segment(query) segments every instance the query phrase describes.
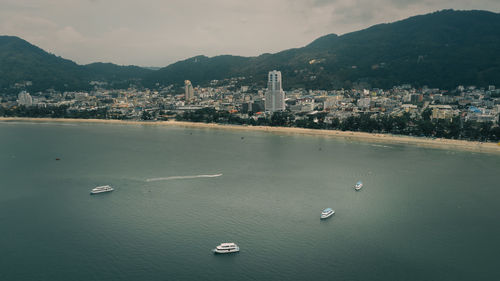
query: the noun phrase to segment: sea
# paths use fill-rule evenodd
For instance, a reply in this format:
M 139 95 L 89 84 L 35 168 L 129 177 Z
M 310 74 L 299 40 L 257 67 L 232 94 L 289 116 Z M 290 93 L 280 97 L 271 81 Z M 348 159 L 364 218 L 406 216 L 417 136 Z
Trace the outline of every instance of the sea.
M 373 144 L 326 137 L 164 126 L 77 123 L 0 122 L 0 281 L 10 281 L 219 280 L 500 280 L 500 155 L 389 144 Z M 236 254 L 214 255 L 211 250 L 223 242 L 236 242 L 242 250 Z M 101 185 L 111 185 L 115 191 L 91 196 L 90 189 Z M 320 211 L 329 207 L 337 212 L 327 220 L 320 220 Z M 355 192 L 352 185 L 361 180 L 364 184 L 362 191 Z

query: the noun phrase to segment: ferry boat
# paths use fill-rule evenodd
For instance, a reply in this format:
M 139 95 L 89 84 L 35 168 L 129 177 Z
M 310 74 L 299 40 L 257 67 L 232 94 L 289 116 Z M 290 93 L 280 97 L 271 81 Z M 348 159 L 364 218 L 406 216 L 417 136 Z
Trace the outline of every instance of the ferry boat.
M 328 218 L 334 214 L 335 212 L 334 210 L 330 208 L 327 208 L 323 210 L 320 217 L 321 219 L 325 219 Z
M 234 243 L 222 243 L 216 247 L 213 251 L 216 254 L 223 254 L 234 253 L 239 252 L 239 247 Z
M 101 186 L 95 187 L 95 188 L 91 190 L 91 195 L 97 194 L 101 193 L 110 192 L 114 190 L 111 186 L 107 185 L 103 185 L 105 186 Z
M 355 184 L 354 188 L 357 192 L 358 191 L 363 187 L 363 183 L 360 181 L 359 181 Z

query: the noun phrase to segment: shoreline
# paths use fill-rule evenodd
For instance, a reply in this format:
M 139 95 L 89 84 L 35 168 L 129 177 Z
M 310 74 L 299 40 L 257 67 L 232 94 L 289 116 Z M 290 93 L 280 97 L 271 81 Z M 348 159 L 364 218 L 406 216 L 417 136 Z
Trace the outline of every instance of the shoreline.
M 434 139 L 429 138 L 375 133 L 357 132 L 334 130 L 311 129 L 291 127 L 253 126 L 243 125 L 237 125 L 209 123 L 203 123 L 180 121 L 135 121 L 119 120 L 97 119 L 80 119 L 58 118 L 38 118 L 16 117 L 0 117 L 0 122 L 18 121 L 23 122 L 82 123 L 89 123 L 112 124 L 135 125 L 171 126 L 178 127 L 201 128 L 231 130 L 236 131 L 251 131 L 275 133 L 294 135 L 304 135 L 342 138 L 347 140 L 374 143 L 397 144 L 451 150 L 457 150 L 495 154 L 500 154 L 500 144 L 461 140 L 445 139 L 440 138 Z

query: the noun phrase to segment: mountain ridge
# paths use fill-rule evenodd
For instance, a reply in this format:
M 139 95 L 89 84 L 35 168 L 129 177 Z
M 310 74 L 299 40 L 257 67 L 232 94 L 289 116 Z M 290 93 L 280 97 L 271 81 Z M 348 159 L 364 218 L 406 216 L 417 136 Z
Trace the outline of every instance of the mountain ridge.
M 93 80 L 105 80 L 113 85 L 126 84 L 137 80 L 146 75 L 150 70 L 135 66 L 122 66 L 110 63 L 104 63 L 98 62 L 84 65 L 80 65 L 70 60 L 52 54 L 16 36 L 0 36 L 0 92 L 17 91 L 15 84 L 30 81 L 33 85 L 26 88 L 35 92 L 52 88 L 58 90 L 87 90 L 91 88 L 89 82 Z
M 211 60 L 220 67 L 220 56 L 216 56 L 204 61 L 204 68 L 210 72 L 201 77 L 187 69 L 188 64 L 172 64 L 150 75 L 163 83 L 181 83 L 169 73 L 184 73 L 184 78 L 200 84 L 206 83 L 208 78 L 222 79 L 221 72 L 227 77 L 242 76 L 259 77 L 253 81 L 265 85 L 267 70 L 278 69 L 282 71 L 284 79 L 284 86 L 288 88 L 300 87 L 329 89 L 334 88 L 349 88 L 357 85 L 386 88 L 405 83 L 421 86 L 425 85 L 442 88 L 453 88 L 460 84 L 475 84 L 483 86 L 497 82 L 500 71 L 500 60 L 496 54 L 500 47 L 500 14 L 486 11 L 465 11 L 443 10 L 434 13 L 419 15 L 391 23 L 378 24 L 365 29 L 341 35 L 330 34 L 320 37 L 304 47 L 285 50 L 274 54 L 264 54 L 259 56 L 246 58 L 246 64 L 236 71 L 231 71 L 230 67 L 240 66 L 242 58 L 238 58 L 238 63 L 232 65 L 224 66 L 222 70 L 214 71 L 209 66 Z
M 252 57 L 225 55 L 210 57 L 201 55 L 185 59 L 156 70 L 134 66 L 120 66 L 115 64 L 98 62 L 80 66 L 74 62 L 49 53 L 17 37 L 0 36 L 0 91 L 16 91 L 15 84 L 24 81 L 33 81 L 30 91 L 52 88 L 60 90 L 89 89 L 90 80 L 107 81 L 111 87 L 125 87 L 131 83 L 149 87 L 173 84 L 181 86 L 184 80 L 190 80 L 195 84 L 203 85 L 214 79 L 219 80 L 232 77 L 247 77 L 243 83 L 264 86 L 268 70 L 279 69 L 283 74 L 285 88 L 328 89 L 359 87 L 389 88 L 401 84 L 409 84 L 450 89 L 462 84 L 482 86 L 498 84 L 500 75 L 500 14 L 487 11 L 474 10 L 466 11 L 443 10 L 432 13 L 414 16 L 397 22 L 377 24 L 368 28 L 340 35 L 330 34 L 319 37 L 303 47 L 284 50 L 273 54 L 267 53 Z

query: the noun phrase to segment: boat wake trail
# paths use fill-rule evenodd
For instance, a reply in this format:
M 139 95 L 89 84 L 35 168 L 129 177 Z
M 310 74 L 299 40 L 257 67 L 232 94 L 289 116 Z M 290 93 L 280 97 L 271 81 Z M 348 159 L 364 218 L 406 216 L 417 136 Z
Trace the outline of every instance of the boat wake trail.
M 150 178 L 146 179 L 146 182 L 148 182 L 162 181 L 173 180 L 186 179 L 205 178 L 213 178 L 222 176 L 224 174 L 216 174 L 212 175 L 202 175 L 184 176 L 176 176 L 166 177 L 154 178 Z
M 390 146 L 385 145 L 371 144 L 371 146 L 378 147 L 391 148 Z

